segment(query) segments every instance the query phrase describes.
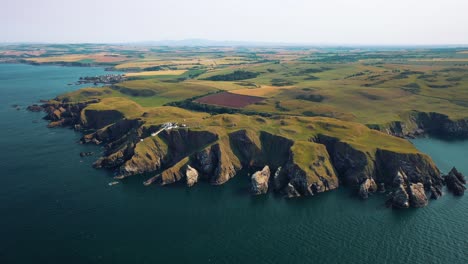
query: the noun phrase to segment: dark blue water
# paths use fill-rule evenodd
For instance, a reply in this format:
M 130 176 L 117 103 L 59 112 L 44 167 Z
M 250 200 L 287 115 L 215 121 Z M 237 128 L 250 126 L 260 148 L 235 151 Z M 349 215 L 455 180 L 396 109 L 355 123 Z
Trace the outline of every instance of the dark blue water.
M 423 209 L 395 211 L 383 207 L 385 196 L 377 195 L 366 201 L 357 200 L 348 190 L 333 191 L 312 198 L 288 200 L 272 196 L 252 197 L 247 194 L 248 178 L 240 175 L 223 186 L 215 187 L 202 183 L 190 189 L 181 186 L 159 187 L 142 185 L 144 177 L 135 177 L 114 186 L 107 186 L 112 179 L 109 172 L 90 168 L 95 157 L 81 159 L 78 154 L 82 151 L 101 151 L 98 147 L 75 144 L 81 135 L 69 129 L 47 129 L 41 113 L 32 113 L 12 108 L 11 104 L 20 104 L 22 108 L 42 98 L 49 98 L 78 87 L 65 85 L 83 76 L 103 74 L 103 69 L 20 65 L 0 65 L 0 181 L 0 263 L 250 263 L 468 263 L 468 198 L 446 195 Z M 430 139 L 421 139 L 414 142 L 420 149 L 432 155 L 439 166 L 445 171 L 455 164 L 463 173 L 468 174 L 468 142 L 446 142 Z

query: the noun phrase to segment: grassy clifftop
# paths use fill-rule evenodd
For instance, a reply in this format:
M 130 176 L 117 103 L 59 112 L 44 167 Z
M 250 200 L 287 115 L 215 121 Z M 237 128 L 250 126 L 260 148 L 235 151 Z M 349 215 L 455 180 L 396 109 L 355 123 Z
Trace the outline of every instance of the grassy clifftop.
M 391 184 L 398 170 L 405 166 L 407 175 L 412 175 L 416 181 L 423 181 L 423 172 L 437 178 L 439 174 L 429 157 L 421 153 L 407 140 L 373 130 L 362 124 L 325 117 L 312 117 L 280 115 L 268 117 L 238 114 L 222 114 L 212 115 L 169 106 L 144 107 L 127 98 L 117 97 L 109 97 L 94 101 L 81 110 L 81 124 L 97 131 L 84 137 L 86 142 L 102 142 L 106 144 L 106 154 L 94 165 L 115 170 L 117 178 L 123 178 L 138 174 L 153 175 L 145 184 L 155 183 L 168 184 L 185 179 L 186 171 L 189 167 L 199 172 L 200 178 L 215 184 L 223 184 L 243 169 L 252 170 L 268 165 L 275 174 L 273 189 L 289 196 L 297 196 L 310 195 L 338 188 L 341 182 L 357 187 L 367 179 L 376 179 L 382 184 Z M 179 127 L 164 129 L 163 123 L 177 123 Z M 386 166 L 381 154 L 385 152 L 385 159 L 392 162 L 392 167 Z M 430 180 L 424 183 L 432 184 Z

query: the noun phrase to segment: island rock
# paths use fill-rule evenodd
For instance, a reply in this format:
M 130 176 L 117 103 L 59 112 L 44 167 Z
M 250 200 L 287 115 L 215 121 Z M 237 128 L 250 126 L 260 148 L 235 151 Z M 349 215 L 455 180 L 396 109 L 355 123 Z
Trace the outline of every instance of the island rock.
M 459 196 L 463 195 L 466 188 L 464 185 L 466 184 L 466 181 L 463 176 L 454 166 L 451 171 L 450 171 L 448 175 L 444 176 L 444 179 L 448 189 L 456 195 Z
M 409 196 L 406 190 L 404 184 L 400 185 L 393 195 L 392 202 L 392 206 L 398 208 L 408 208 L 410 205 L 409 200 Z
M 366 179 L 360 186 L 359 192 L 359 196 L 364 199 L 366 199 L 368 198 L 370 193 L 373 193 L 377 191 L 378 187 L 374 179 L 370 178 L 371 179 Z
M 268 190 L 268 183 L 270 176 L 270 170 L 268 166 L 266 166 L 260 171 L 258 171 L 253 174 L 251 178 L 251 192 L 256 195 L 263 194 L 265 194 Z
M 191 165 L 188 165 L 186 171 L 186 182 L 188 187 L 190 187 L 197 183 L 198 179 L 198 171 L 190 166 Z
M 425 193 L 424 186 L 422 183 L 411 183 L 409 187 L 409 191 L 410 203 L 412 207 L 418 208 L 426 206 L 428 204 L 428 200 Z

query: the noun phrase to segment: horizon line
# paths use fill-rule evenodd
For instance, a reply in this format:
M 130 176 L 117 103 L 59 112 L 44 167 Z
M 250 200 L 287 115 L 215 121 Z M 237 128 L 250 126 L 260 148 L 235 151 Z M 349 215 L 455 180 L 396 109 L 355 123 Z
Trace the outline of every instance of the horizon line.
M 166 46 L 193 47 L 204 47 L 241 46 L 270 46 L 309 47 L 449 47 L 453 48 L 458 47 L 468 47 L 468 43 L 405 43 L 330 43 L 294 42 L 267 41 L 224 40 L 217 40 L 194 38 L 187 39 L 178 39 L 156 40 L 124 41 L 118 41 L 102 42 L 98 41 L 94 42 L 82 41 L 84 42 L 74 41 L 55 42 L 51 41 L 0 41 L 0 45 L 30 45 L 34 44 L 39 45 L 51 45 L 55 44 L 64 45 L 92 44 L 121 45 L 139 45 L 158 46 L 162 47 Z M 204 44 L 196 43 L 189 44 L 189 41 L 198 42 L 208 42 Z

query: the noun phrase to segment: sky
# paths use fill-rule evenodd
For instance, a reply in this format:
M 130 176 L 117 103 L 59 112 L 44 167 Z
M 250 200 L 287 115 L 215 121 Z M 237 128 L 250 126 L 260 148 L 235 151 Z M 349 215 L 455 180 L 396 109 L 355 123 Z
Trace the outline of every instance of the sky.
M 468 44 L 468 0 L 288 0 L 165 0 L 41 0 L 1 0 L 2 6 L 0 13 L 0 42 L 98 43 L 112 43 L 169 40 L 195 39 L 316 44 L 412 45 Z

